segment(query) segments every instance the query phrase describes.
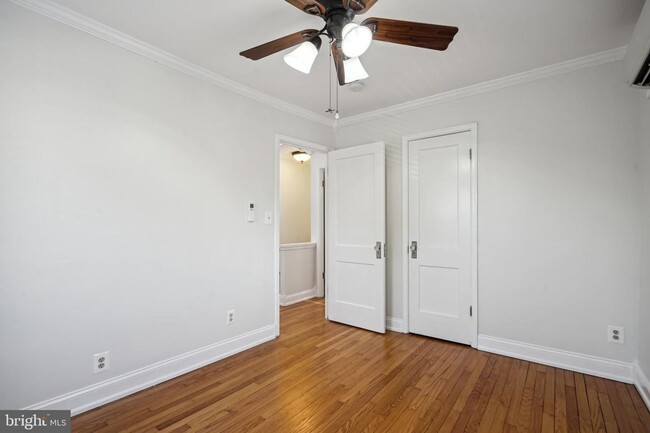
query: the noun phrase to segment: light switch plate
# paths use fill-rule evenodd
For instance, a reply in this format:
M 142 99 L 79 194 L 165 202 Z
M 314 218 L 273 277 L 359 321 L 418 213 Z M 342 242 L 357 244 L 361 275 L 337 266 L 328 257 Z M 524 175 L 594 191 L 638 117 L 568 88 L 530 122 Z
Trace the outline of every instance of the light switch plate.
M 268 224 L 266 225 L 272 224 L 272 212 L 268 211 L 266 211 L 264 215 L 264 224 Z

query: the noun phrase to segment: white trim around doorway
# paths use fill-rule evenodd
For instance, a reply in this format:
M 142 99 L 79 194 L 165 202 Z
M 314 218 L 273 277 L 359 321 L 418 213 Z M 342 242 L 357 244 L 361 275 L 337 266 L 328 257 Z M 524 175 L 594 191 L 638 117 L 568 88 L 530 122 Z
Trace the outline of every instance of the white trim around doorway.
M 402 255 L 403 259 L 402 268 L 402 333 L 409 333 L 409 229 L 408 225 L 409 217 L 409 142 L 411 141 L 465 132 L 471 132 L 471 149 L 472 153 L 471 168 L 471 233 L 471 284 L 473 313 L 471 319 L 472 326 L 471 341 L 471 347 L 478 348 L 478 318 L 479 312 L 478 297 L 478 181 L 477 161 L 478 157 L 478 123 L 470 123 L 452 127 L 404 136 L 402 138 L 402 243 L 404 249 Z

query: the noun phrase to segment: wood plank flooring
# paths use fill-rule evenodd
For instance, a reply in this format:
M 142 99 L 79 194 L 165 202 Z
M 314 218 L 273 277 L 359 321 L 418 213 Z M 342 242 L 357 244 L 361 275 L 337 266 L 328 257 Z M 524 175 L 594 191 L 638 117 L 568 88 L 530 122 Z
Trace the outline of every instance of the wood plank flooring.
M 281 338 L 73 418 L 73 432 L 198 432 L 341 433 L 432 432 L 449 433 L 470 432 L 639 433 L 650 432 L 650 414 L 634 386 L 474 350 L 468 347 L 413 335 L 391 333 L 380 335 L 325 321 L 322 302 L 310 301 L 282 309 Z

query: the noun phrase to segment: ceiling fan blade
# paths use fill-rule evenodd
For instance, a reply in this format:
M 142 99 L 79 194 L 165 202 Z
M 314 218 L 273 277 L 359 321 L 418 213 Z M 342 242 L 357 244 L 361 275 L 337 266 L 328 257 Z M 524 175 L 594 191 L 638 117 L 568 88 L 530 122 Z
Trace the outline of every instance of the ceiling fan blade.
M 291 47 L 310 40 L 320 32 L 314 29 L 308 29 L 289 35 L 239 53 L 239 54 L 252 60 L 257 60 Z
M 351 9 L 358 15 L 366 13 L 378 0 L 343 0 L 344 6 L 348 6 L 349 9 Z M 348 5 L 349 2 L 349 7 Z
M 381 41 L 424 48 L 445 51 L 458 31 L 457 27 L 418 23 L 412 22 L 378 18 L 369 18 L 363 21 L 362 25 L 367 26 L 374 32 L 373 39 Z
M 319 16 L 324 15 L 326 11 L 326 7 L 320 3 L 314 0 L 285 0 L 289 3 L 303 11 L 311 15 L 315 15 Z
M 343 53 L 339 42 L 336 41 L 331 44 L 332 56 L 335 66 L 337 74 L 338 81 L 340 86 L 345 86 L 345 76 L 344 63 L 345 57 Z

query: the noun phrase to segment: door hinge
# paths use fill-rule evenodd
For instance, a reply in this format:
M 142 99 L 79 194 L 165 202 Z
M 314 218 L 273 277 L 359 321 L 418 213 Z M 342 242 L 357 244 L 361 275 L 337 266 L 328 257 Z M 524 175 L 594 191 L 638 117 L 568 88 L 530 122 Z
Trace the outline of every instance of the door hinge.
M 469 158 L 471 161 L 473 157 L 472 153 L 472 149 L 469 149 Z
M 325 185 L 325 180 L 322 180 L 322 186 L 324 189 Z
M 473 315 L 473 310 L 471 305 L 469 309 L 470 317 L 474 316 Z
M 323 272 L 322 274 L 322 278 L 324 281 L 325 277 L 325 272 Z

